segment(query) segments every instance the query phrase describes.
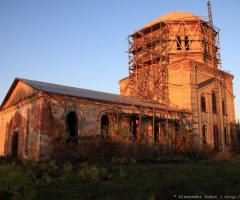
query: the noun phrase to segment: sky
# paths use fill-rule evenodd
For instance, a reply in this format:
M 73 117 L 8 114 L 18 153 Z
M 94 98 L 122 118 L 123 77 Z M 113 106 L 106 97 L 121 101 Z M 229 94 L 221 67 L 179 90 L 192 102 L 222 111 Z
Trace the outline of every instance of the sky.
M 134 31 L 140 29 L 149 22 L 169 12 L 176 11 L 187 11 L 199 16 L 207 17 L 208 12 L 207 7 L 207 0 L 129 0 L 43 0 L 39 1 L 25 0 L 0 0 L 0 104 L 1 104 L 15 78 L 16 77 L 88 89 L 111 93 L 119 94 L 119 88 L 118 81 L 128 75 L 128 43 L 127 38 Z M 213 24 L 220 29 L 220 39 L 222 66 L 222 70 L 228 71 L 234 75 L 234 81 L 235 109 L 236 119 L 240 119 L 240 91 L 237 86 L 240 86 L 240 56 L 239 52 L 240 42 L 240 28 L 239 24 L 240 14 L 239 10 L 240 6 L 240 0 L 211 0 L 211 4 L 213 20 Z

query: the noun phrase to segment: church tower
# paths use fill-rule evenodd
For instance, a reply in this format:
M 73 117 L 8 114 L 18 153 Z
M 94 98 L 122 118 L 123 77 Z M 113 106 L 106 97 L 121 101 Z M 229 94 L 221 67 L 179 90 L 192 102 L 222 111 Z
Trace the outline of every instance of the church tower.
M 129 76 L 119 81 L 121 95 L 136 97 L 143 99 L 145 101 L 168 105 L 176 108 L 180 110 L 188 111 L 192 113 L 191 127 L 196 140 L 202 143 L 206 143 L 216 150 L 230 150 L 231 146 L 231 123 L 235 122 L 235 116 L 233 88 L 233 75 L 221 70 L 220 46 L 219 37 L 219 29 L 213 26 L 212 20 L 205 21 L 204 19 L 189 12 L 170 12 L 154 20 L 147 24 L 141 29 L 129 35 L 129 48 L 128 52 L 129 58 Z

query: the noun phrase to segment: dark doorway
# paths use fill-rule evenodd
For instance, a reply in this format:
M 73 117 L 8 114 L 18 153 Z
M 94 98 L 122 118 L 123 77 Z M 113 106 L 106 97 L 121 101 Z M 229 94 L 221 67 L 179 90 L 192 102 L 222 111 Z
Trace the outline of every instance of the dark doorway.
M 67 116 L 67 122 L 69 134 L 71 136 L 77 136 L 78 123 L 77 122 L 77 117 L 75 113 L 76 112 L 69 112 Z
M 12 157 L 17 157 L 18 153 L 18 135 L 19 135 L 18 131 L 16 131 L 13 133 L 12 144 Z
M 214 150 L 217 151 L 219 150 L 219 133 L 218 126 L 215 124 L 213 128 L 214 136 Z

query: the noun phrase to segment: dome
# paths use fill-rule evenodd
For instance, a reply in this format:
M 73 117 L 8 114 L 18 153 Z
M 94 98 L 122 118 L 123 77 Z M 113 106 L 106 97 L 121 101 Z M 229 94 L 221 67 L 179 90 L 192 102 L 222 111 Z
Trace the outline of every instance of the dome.
M 201 20 L 201 18 L 189 12 L 170 12 L 150 22 L 144 26 L 144 28 L 148 27 L 152 25 L 161 21 L 165 21 L 180 20 L 178 21 L 183 20 L 187 20 L 185 21 L 192 20 L 190 21 L 195 20 Z

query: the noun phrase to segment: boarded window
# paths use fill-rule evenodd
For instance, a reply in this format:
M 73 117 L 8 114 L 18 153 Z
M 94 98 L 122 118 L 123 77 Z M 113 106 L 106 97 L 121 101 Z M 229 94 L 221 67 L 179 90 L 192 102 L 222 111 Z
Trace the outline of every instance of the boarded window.
M 206 112 L 206 101 L 204 96 L 201 96 L 201 108 L 202 112 Z

